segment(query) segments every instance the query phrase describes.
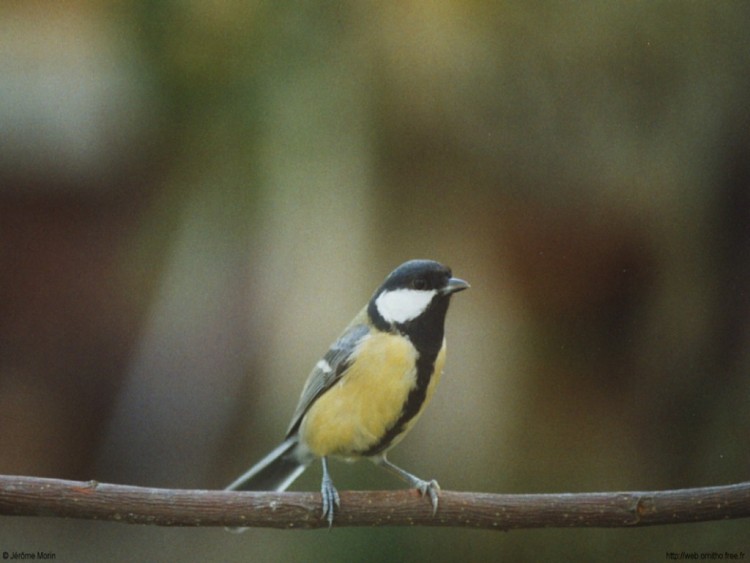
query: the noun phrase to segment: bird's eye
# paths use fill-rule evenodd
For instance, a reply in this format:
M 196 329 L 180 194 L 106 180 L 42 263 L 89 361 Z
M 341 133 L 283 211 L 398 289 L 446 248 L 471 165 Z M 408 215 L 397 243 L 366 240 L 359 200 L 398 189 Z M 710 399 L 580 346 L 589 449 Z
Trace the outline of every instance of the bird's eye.
M 411 284 L 413 289 L 418 290 L 422 290 L 426 289 L 427 285 L 426 279 L 422 278 L 417 278 L 413 280 Z

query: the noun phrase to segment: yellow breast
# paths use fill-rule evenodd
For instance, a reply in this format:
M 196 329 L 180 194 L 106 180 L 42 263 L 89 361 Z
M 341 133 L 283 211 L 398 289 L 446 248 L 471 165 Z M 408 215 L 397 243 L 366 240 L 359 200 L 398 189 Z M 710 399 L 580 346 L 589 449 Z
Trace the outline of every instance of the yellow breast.
M 407 339 L 389 333 L 378 333 L 367 337 L 356 353 L 356 359 L 345 375 L 312 405 L 303 419 L 300 428 L 300 437 L 314 455 L 352 457 L 374 445 L 398 419 L 410 391 L 416 384 L 416 367 L 417 351 Z M 442 369 L 444 355 L 442 351 L 436 362 L 436 373 L 429 385 L 424 407 L 431 397 Z M 407 427 L 411 427 L 416 416 Z

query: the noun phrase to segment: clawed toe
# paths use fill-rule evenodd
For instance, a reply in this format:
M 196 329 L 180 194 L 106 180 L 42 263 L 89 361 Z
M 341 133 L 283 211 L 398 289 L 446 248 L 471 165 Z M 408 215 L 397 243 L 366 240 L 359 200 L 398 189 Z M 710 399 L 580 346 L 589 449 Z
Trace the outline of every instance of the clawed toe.
M 340 497 L 338 492 L 330 480 L 324 480 L 321 490 L 322 498 L 322 517 L 327 520 L 330 529 L 333 523 L 336 508 L 340 507 Z
M 422 496 L 429 495 L 433 510 L 433 516 L 436 514 L 438 506 L 440 487 L 437 481 L 433 479 L 434 480 L 426 481 L 420 480 L 416 483 L 416 487 Z

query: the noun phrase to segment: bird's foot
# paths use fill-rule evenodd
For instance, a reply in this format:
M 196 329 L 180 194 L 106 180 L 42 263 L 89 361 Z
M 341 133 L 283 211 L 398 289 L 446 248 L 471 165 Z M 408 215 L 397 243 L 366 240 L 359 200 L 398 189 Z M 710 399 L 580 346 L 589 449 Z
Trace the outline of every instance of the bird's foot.
M 433 516 L 436 514 L 438 506 L 440 487 L 436 480 L 424 481 L 426 480 L 416 479 L 413 485 L 419 491 L 422 496 L 429 495 L 433 510 Z
M 322 511 L 322 516 L 328 521 L 329 529 L 332 527 L 336 508 L 340 507 L 340 496 L 331 479 L 326 475 L 324 475 L 321 488 L 323 510 Z

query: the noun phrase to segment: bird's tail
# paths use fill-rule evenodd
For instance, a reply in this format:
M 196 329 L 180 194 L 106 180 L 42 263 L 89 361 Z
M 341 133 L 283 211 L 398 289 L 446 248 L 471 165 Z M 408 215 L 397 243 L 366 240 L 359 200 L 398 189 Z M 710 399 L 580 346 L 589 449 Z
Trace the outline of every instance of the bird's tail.
M 286 490 L 306 468 L 309 464 L 309 460 L 301 459 L 295 454 L 295 450 L 298 445 L 298 438 L 294 436 L 286 440 L 228 486 L 225 490 L 272 491 L 280 492 Z M 246 530 L 248 528 L 226 528 L 230 531 L 238 533 Z
M 293 436 L 286 440 L 228 486 L 225 490 L 270 491 L 285 491 L 306 468 L 309 463 L 295 456 L 295 449 L 298 444 L 297 436 Z

